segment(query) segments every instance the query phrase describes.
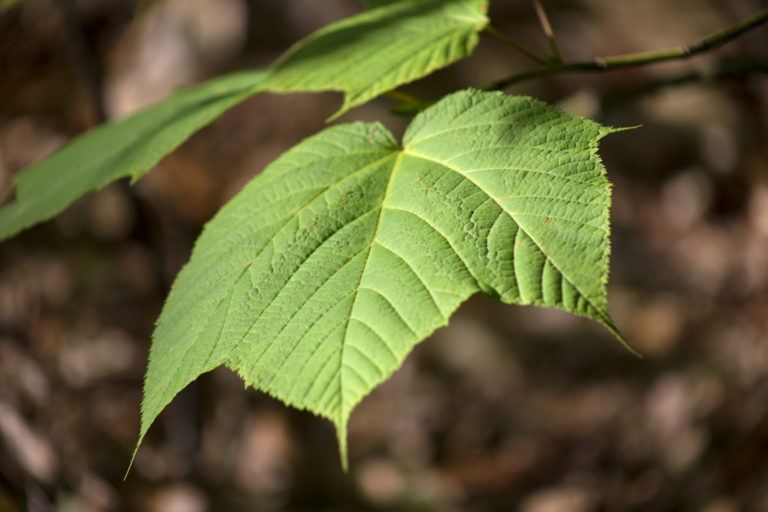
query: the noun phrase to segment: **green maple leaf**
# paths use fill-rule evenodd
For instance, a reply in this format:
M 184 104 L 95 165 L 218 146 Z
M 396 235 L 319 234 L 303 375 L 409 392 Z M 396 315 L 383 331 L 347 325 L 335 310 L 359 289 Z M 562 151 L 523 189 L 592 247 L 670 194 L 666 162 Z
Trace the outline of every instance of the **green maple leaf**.
M 159 103 L 124 120 L 103 125 L 81 136 L 59 151 L 16 176 L 14 180 L 18 199 L 0 208 L 0 240 L 10 237 L 22 230 L 54 216 L 87 192 L 98 189 L 119 178 L 130 177 L 134 182 L 194 133 L 235 105 L 260 92 L 280 93 L 334 90 L 344 92 L 344 102 L 336 116 L 402 84 L 415 80 L 470 54 L 478 40 L 478 32 L 487 24 L 486 3 L 480 0 L 402 0 L 392 5 L 359 14 L 324 27 L 296 44 L 274 65 L 268 69 L 237 73 L 220 77 L 193 89 L 182 91 Z
M 331 127 L 293 147 L 256 177 L 207 224 L 188 262 L 178 276 L 158 322 L 149 360 L 142 411 L 141 439 L 157 415 L 179 391 L 204 372 L 225 364 L 251 385 L 289 404 L 328 418 L 336 425 L 342 458 L 346 465 L 346 424 L 354 406 L 397 369 L 414 346 L 444 324 L 462 302 L 480 290 L 508 303 L 554 307 L 597 320 L 619 335 L 607 311 L 605 285 L 608 274 L 610 186 L 597 153 L 598 140 L 616 130 L 566 114 L 533 99 L 479 91 L 465 91 L 447 97 L 414 118 L 400 146 L 382 124 L 353 123 Z

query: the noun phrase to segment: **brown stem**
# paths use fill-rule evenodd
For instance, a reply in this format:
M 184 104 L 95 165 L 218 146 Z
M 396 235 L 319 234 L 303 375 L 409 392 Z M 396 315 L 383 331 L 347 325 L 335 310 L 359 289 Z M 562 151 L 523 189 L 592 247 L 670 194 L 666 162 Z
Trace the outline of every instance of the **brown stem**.
M 729 42 L 744 33 L 760 25 L 768 20 L 768 9 L 764 9 L 755 15 L 743 21 L 716 32 L 696 42 L 685 46 L 658 51 L 642 52 L 606 57 L 599 57 L 590 61 L 573 63 L 552 63 L 543 68 L 513 75 L 482 88 L 487 90 L 502 89 L 520 82 L 543 76 L 563 73 L 580 72 L 600 72 L 632 67 L 638 67 L 673 60 L 682 60 L 713 49 Z
M 544 33 L 547 38 L 552 54 L 553 62 L 563 62 L 555 40 L 552 28 L 545 10 L 539 0 L 533 0 L 534 7 L 535 9 Z
M 491 25 L 487 25 L 484 30 L 513 48 L 519 53 L 542 65 L 547 65 L 548 61 L 518 43 L 502 32 Z

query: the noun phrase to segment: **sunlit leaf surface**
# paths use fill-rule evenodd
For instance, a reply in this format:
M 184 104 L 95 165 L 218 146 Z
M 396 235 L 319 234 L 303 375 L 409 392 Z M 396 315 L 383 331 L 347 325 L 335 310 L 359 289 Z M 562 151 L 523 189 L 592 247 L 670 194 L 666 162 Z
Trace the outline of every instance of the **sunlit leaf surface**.
M 479 290 L 508 303 L 555 307 L 597 320 L 619 336 L 607 312 L 605 284 L 608 275 L 610 186 L 596 150 L 599 139 L 615 130 L 562 112 L 531 98 L 468 90 L 448 96 L 413 119 L 400 146 L 383 125 L 359 123 L 334 126 L 296 145 L 256 177 L 209 222 L 173 286 L 154 335 L 145 387 L 141 436 L 174 396 L 202 373 L 223 364 L 234 370 L 250 385 L 296 407 L 324 416 L 336 424 L 345 461 L 347 419 L 358 402 L 399 367 L 413 347 L 443 325 L 462 302 Z

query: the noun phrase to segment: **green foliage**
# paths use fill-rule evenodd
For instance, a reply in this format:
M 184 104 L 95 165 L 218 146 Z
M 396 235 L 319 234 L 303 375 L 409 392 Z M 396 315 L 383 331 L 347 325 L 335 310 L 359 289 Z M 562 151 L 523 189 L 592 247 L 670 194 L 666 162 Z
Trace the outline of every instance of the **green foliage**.
M 165 155 L 174 149 L 196 131 L 216 118 L 228 109 L 253 94 L 255 87 L 267 74 L 262 71 L 238 73 L 220 78 L 194 89 L 178 92 L 165 101 L 121 121 L 96 128 L 15 177 L 17 199 L 0 209 L 0 240 L 10 237 L 24 229 L 56 215 L 87 192 L 99 189 L 119 178 L 130 176 L 133 182 L 143 175 Z
M 344 103 L 336 116 L 385 92 L 402 84 L 410 82 L 446 65 L 469 55 L 478 42 L 477 32 L 485 27 L 488 21 L 485 15 L 487 1 L 482 0 L 401 0 L 333 24 L 312 34 L 289 50 L 266 86 L 269 90 L 278 92 L 335 90 L 345 92 Z
M 98 189 L 119 178 L 130 176 L 134 182 L 196 131 L 251 95 L 260 92 L 288 92 L 334 90 L 345 92 L 344 102 L 337 115 L 388 90 L 421 77 L 468 55 L 477 43 L 477 33 L 487 22 L 484 3 L 477 0 L 403 0 L 385 8 L 375 9 L 330 25 L 316 32 L 294 46 L 271 68 L 225 76 L 193 89 L 178 93 L 168 99 L 125 120 L 103 126 L 84 135 L 65 148 L 19 175 L 14 182 L 17 200 L 0 209 L 0 241 L 57 214 L 87 192 Z
M 598 139 L 614 130 L 564 113 L 531 99 L 481 91 L 463 91 L 447 97 L 415 118 L 405 134 L 402 149 L 383 125 L 356 123 L 331 127 L 290 149 L 250 183 L 206 225 L 189 261 L 177 278 L 156 328 L 147 374 L 141 436 L 171 399 L 198 375 L 225 363 L 251 385 L 295 406 L 323 416 L 336 423 L 342 453 L 346 452 L 345 426 L 353 406 L 397 369 L 415 344 L 446 323 L 456 307 L 479 290 L 510 303 L 556 307 L 597 320 L 616 333 L 606 309 L 605 283 L 608 272 L 609 185 L 596 152 Z
M 554 307 L 599 321 L 623 341 L 607 312 L 605 284 L 608 276 L 610 187 L 597 153 L 598 140 L 616 130 L 564 113 L 530 98 L 470 90 L 452 94 L 415 116 L 400 145 L 382 124 L 353 123 L 331 127 L 293 147 L 254 179 L 207 224 L 188 262 L 176 279 L 154 332 L 144 391 L 139 445 L 156 417 L 178 392 L 201 374 L 223 364 L 238 372 L 247 383 L 292 405 L 326 417 L 336 425 L 343 461 L 346 465 L 346 425 L 353 407 L 399 367 L 412 348 L 449 320 L 456 307 L 477 291 L 510 303 Z M 0 240 L 58 213 L 82 195 L 121 177 L 139 178 L 190 135 L 234 105 L 259 92 L 278 92 L 334 90 L 345 93 L 340 113 L 468 55 L 479 41 L 477 33 L 487 25 L 485 0 L 369 0 L 371 10 L 321 29 L 294 46 L 269 69 L 231 74 L 182 92 L 129 118 L 93 130 L 15 178 L 18 199 L 0 210 Z M 420 109 L 428 103 L 414 100 L 403 111 Z

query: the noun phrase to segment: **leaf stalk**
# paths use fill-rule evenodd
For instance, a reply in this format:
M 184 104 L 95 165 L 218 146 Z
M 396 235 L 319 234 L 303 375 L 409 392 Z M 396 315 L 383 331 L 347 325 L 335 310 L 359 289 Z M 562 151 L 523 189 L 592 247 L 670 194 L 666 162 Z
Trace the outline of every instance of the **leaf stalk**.
M 549 64 L 548 61 L 522 45 L 518 43 L 501 31 L 489 24 L 483 29 L 487 32 L 514 49 L 519 53 L 540 64 L 545 66 Z
M 538 0 L 533 0 L 534 7 L 542 29 L 548 41 L 552 55 L 552 62 L 557 63 L 561 63 L 562 61 L 561 55 L 555 40 L 553 31 L 547 15 L 540 1 Z

